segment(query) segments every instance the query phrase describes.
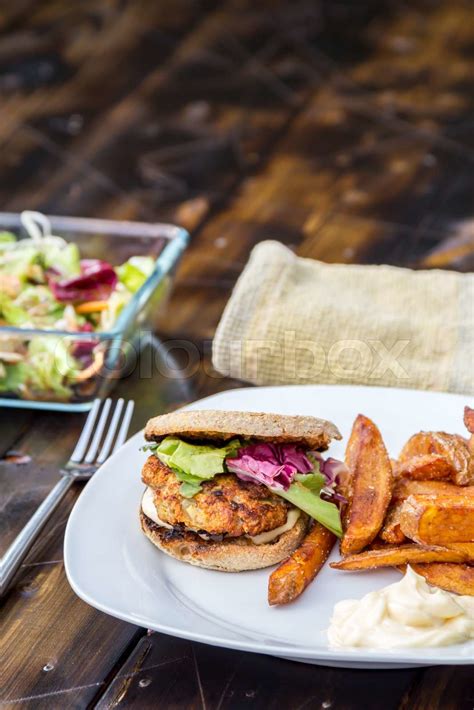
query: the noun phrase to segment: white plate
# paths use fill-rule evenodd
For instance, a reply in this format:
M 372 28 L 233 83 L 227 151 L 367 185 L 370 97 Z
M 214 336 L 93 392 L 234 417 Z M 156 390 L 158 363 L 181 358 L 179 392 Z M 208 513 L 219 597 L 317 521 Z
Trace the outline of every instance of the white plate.
M 156 549 L 141 533 L 138 521 L 138 511 L 143 485 L 140 480 L 140 470 L 146 454 L 140 450 L 144 436 L 140 432 L 127 442 L 122 449 L 103 465 L 83 491 L 69 519 L 65 539 L 65 563 L 67 576 L 74 591 L 86 602 L 100 610 L 131 623 L 165 633 L 218 646 L 269 654 L 318 664 L 376 668 L 413 665 L 468 664 L 474 663 L 474 642 L 436 649 L 377 650 L 357 649 L 333 649 L 328 646 L 326 632 L 334 604 L 341 599 L 356 598 L 401 578 L 398 572 L 389 570 L 366 573 L 346 573 L 325 567 L 300 599 L 288 607 L 269 608 L 266 599 L 269 570 L 230 574 L 196 568 L 170 558 Z M 424 428 L 463 433 L 462 416 L 466 398 L 455 395 L 391 389 L 344 386 L 291 386 L 241 389 L 224 392 L 195 403 L 190 408 L 205 408 L 264 411 L 291 414 L 311 414 L 333 420 L 345 438 L 331 446 L 330 453 L 341 458 L 354 417 L 361 412 L 374 419 L 380 428 L 390 453 L 396 455 L 408 436 Z

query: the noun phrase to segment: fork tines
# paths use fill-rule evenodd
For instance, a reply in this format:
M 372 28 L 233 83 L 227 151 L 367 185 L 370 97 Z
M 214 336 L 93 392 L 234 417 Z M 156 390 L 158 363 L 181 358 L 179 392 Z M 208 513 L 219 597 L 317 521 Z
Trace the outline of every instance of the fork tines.
M 133 412 L 134 406 L 134 400 L 129 400 L 124 410 L 125 401 L 122 397 L 114 403 L 110 397 L 104 401 L 95 398 L 79 439 L 70 460 L 73 463 L 94 463 L 101 464 L 106 460 L 110 453 L 114 453 L 125 441 Z M 99 454 L 97 454 L 102 443 Z

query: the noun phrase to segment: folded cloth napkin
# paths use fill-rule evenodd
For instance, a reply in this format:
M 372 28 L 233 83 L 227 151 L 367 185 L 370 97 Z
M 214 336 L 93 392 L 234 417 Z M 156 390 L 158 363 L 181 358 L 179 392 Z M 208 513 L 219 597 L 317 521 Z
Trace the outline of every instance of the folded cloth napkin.
M 418 388 L 473 394 L 474 390 L 474 275 L 436 270 L 418 271 L 383 265 L 356 265 L 328 264 L 297 256 L 282 244 L 266 240 L 255 247 L 225 309 L 213 342 L 213 365 L 221 374 L 259 384 L 345 383 Z

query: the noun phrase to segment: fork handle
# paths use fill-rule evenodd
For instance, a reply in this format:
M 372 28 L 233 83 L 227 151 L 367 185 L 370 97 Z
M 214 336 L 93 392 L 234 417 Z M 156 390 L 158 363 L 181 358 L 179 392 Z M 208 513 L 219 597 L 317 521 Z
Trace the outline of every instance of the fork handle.
M 0 596 L 3 596 L 7 591 L 13 578 L 21 565 L 25 557 L 53 512 L 64 497 L 74 481 L 74 476 L 65 474 L 60 479 L 45 499 L 38 508 L 31 518 L 14 540 L 0 561 Z

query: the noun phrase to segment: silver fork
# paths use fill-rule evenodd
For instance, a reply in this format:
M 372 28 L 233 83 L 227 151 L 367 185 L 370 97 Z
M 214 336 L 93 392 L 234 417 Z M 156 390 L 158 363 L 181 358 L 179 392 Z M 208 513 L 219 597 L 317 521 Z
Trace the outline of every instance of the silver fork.
M 114 453 L 126 440 L 134 407 L 134 400 L 129 400 L 122 417 L 125 402 L 123 398 L 118 399 L 112 411 L 112 400 L 109 398 L 104 401 L 101 409 L 101 400 L 95 399 L 71 457 L 64 467 L 60 469 L 61 478 L 24 527 L 7 550 L 0 562 L 0 596 L 4 595 L 9 588 L 11 582 L 25 557 L 47 521 L 74 482 L 79 481 L 87 481 L 107 458 L 110 453 Z M 107 430 L 103 439 L 109 415 L 111 415 Z

